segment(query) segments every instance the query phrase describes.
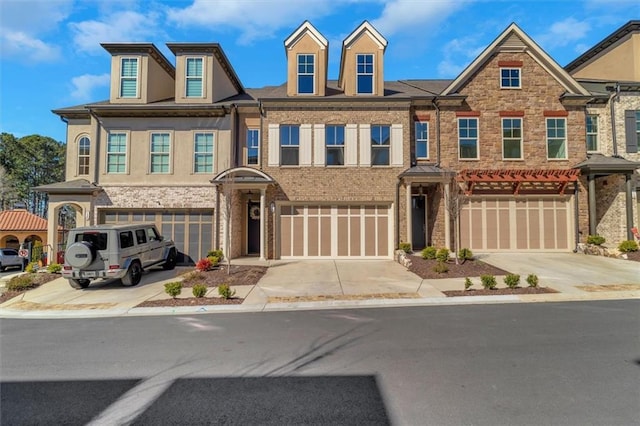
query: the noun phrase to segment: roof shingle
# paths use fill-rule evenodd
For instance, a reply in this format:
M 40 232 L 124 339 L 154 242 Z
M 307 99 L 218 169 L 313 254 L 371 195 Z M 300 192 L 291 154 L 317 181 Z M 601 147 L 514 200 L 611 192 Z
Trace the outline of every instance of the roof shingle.
M 17 209 L 15 210 L 9 210 L 0 212 L 0 231 L 46 231 L 48 226 L 48 221 L 23 209 Z

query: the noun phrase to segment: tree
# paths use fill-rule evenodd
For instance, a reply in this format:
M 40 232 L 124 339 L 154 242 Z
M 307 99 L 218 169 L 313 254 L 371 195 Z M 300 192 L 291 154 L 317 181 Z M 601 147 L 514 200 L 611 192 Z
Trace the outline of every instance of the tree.
M 445 191 L 445 207 L 447 210 L 454 225 L 454 235 L 453 248 L 456 264 L 459 264 L 459 260 L 458 253 L 460 249 L 460 224 L 459 219 L 460 213 L 463 207 L 468 201 L 468 197 L 462 190 L 462 189 L 456 180 L 455 175 L 451 175 L 450 181 L 442 184 L 449 186 L 449 192 Z
M 46 193 L 35 191 L 33 187 L 63 181 L 65 174 L 65 145 L 49 137 L 38 135 L 31 135 L 16 139 L 12 134 L 2 133 L 0 140 L 0 167 L 4 167 L 6 183 L 15 194 L 16 199 L 25 203 L 29 211 L 42 217 L 46 217 L 48 197 Z
M 231 240 L 232 222 L 233 217 L 232 215 L 233 205 L 235 196 L 234 179 L 229 173 L 224 178 L 223 184 L 221 185 L 223 197 L 224 197 L 221 210 L 224 222 L 225 232 L 224 251 L 224 255 L 227 261 L 227 273 L 230 274 L 231 266 L 231 252 L 232 238 Z

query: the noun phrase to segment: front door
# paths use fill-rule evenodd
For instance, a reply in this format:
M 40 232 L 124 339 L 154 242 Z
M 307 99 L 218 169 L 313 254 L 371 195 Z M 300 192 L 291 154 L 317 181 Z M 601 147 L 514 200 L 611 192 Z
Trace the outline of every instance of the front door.
M 412 196 L 412 248 L 415 250 L 424 248 L 426 245 L 426 222 L 425 197 L 422 195 Z
M 260 254 L 260 204 L 258 203 L 248 202 L 247 221 L 247 254 Z

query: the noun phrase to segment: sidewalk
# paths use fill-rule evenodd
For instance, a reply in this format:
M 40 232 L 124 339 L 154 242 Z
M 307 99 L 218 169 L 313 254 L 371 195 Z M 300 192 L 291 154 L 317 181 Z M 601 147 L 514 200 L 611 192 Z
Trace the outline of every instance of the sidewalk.
M 535 272 L 540 278 L 541 285 L 555 289 L 558 293 L 544 294 L 446 297 L 443 291 L 464 289 L 464 278 L 450 278 L 424 280 L 393 261 L 320 260 L 259 262 L 254 259 L 235 259 L 235 264 L 258 264 L 270 266 L 267 272 L 256 286 L 235 286 L 236 297 L 245 299 L 241 305 L 211 305 L 180 307 L 135 307 L 144 301 L 170 297 L 164 291 L 164 283 L 176 280 L 170 271 L 154 271 L 144 276 L 141 285 L 125 288 L 116 283 L 80 290 L 73 290 L 64 278 L 57 279 L 0 305 L 0 318 L 68 318 L 207 313 L 216 312 L 258 312 L 288 310 L 307 310 L 345 308 L 418 306 L 501 303 L 551 302 L 640 298 L 640 263 L 627 261 L 568 253 L 538 254 L 508 254 L 481 255 L 483 261 L 522 276 Z M 475 288 L 480 288 L 480 279 L 472 278 Z M 182 297 L 191 297 L 190 292 L 184 291 Z M 10 277 L 0 277 L 1 285 Z M 504 287 L 501 277 L 497 277 L 500 287 Z

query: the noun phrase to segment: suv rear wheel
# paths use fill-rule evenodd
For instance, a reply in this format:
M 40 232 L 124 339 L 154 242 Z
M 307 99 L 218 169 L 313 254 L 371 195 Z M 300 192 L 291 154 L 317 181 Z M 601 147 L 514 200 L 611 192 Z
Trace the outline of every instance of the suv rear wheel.
M 70 278 L 69 283 L 73 288 L 78 289 L 83 289 L 88 287 L 90 283 L 90 280 L 86 279 L 71 279 Z
M 125 276 L 121 279 L 123 286 L 134 286 L 138 284 L 141 280 L 142 275 L 143 271 L 141 266 L 138 261 L 133 261 L 129 267 Z

